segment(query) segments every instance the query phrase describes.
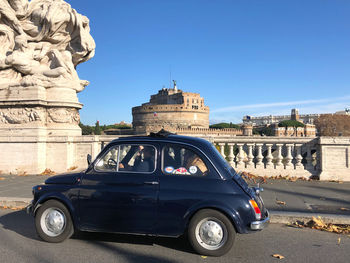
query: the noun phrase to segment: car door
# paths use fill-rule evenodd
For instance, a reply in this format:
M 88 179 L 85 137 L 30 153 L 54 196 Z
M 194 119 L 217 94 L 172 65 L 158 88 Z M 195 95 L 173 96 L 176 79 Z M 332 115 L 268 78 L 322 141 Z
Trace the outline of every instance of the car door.
M 128 143 L 123 143 L 109 146 L 94 163 L 94 167 L 84 175 L 81 182 L 81 186 L 79 198 L 79 205 L 80 225 L 83 230 L 96 230 L 112 232 L 137 233 L 153 233 L 156 220 L 157 198 L 159 190 L 159 185 L 157 173 L 158 170 L 157 163 L 159 148 L 156 144 Z M 144 149 L 151 150 L 151 159 L 146 162 Z
M 167 143 L 162 145 L 162 154 L 161 174 L 159 180 L 160 184 L 160 188 L 158 204 L 158 213 L 157 234 L 162 235 L 176 236 L 183 233 L 185 226 L 185 219 L 191 209 L 208 200 L 215 200 L 220 189 L 218 187 L 221 181 L 217 175 L 214 168 L 201 152 L 189 145 L 185 145 L 177 143 Z

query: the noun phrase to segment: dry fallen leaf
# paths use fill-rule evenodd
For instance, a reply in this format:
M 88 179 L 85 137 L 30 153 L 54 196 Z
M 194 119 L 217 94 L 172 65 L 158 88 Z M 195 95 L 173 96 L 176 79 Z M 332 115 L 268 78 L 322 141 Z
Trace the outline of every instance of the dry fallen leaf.
M 348 208 L 341 207 L 340 210 L 345 211 L 349 211 L 350 209 Z
M 69 168 L 68 171 L 72 171 L 78 168 L 78 166 L 73 166 Z
M 282 205 L 286 205 L 286 202 L 277 200 L 276 203 Z
M 5 178 L 4 177 L 0 177 L 0 180 L 5 180 Z
M 340 236 L 338 239 L 338 243 L 336 244 L 340 245 L 341 240 Z
M 19 207 L 12 207 L 9 209 L 14 210 L 22 210 L 26 207 L 21 206 Z
M 57 174 L 53 171 L 47 168 L 48 169 L 46 169 L 41 173 L 38 175 L 48 175 L 49 176 Z
M 322 219 L 321 217 L 315 218 L 317 217 L 313 217 L 312 220 L 311 220 L 306 223 L 303 221 L 297 221 L 287 225 L 300 228 L 303 227 L 308 227 L 313 229 L 331 232 L 339 234 L 349 234 L 350 232 L 350 225 L 335 224 L 329 223 L 325 223 Z
M 273 254 L 272 257 L 280 259 L 284 259 L 285 257 L 279 254 Z
M 320 227 L 324 227 L 326 226 L 322 219 L 320 218 L 322 217 L 315 218 L 317 217 L 312 217 L 312 221 L 314 222 L 315 226 Z
M 201 258 L 205 259 L 206 258 L 208 257 L 206 256 L 201 256 Z

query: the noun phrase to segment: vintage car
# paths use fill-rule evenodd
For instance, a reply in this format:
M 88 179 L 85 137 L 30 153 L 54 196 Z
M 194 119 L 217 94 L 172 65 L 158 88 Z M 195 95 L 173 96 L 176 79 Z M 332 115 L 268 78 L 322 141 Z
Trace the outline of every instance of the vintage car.
M 50 242 L 60 242 L 70 237 L 76 229 L 82 231 L 92 231 L 178 237 L 183 234 L 187 236 L 195 251 L 202 255 L 220 256 L 228 252 L 233 244 L 236 233 L 248 233 L 265 228 L 269 222 L 269 217 L 259 193 L 260 188 L 249 187 L 243 178 L 232 168 L 211 143 L 203 139 L 175 135 L 164 132 L 160 132 L 149 136 L 120 138 L 113 141 L 104 148 L 94 161 L 88 156 L 88 169 L 82 173 L 60 175 L 48 178 L 44 184 L 33 187 L 33 200 L 26 210 L 35 216 L 35 224 L 38 235 L 44 240 Z

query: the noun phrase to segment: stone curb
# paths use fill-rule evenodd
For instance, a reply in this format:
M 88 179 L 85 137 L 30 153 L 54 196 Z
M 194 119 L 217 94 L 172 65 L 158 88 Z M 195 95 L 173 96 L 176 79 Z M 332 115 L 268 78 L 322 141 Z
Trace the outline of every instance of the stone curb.
M 30 204 L 30 203 L 32 199 L 31 198 L 27 198 L 9 197 L 0 197 L 0 207 L 16 208 L 18 209 L 23 208 Z
M 325 223 L 340 224 L 350 224 L 350 215 L 324 214 L 326 213 L 308 213 L 298 212 L 276 211 L 269 211 L 270 213 L 270 223 L 280 223 L 284 224 L 293 223 L 297 221 L 309 221 L 313 218 L 311 217 L 316 217 L 320 216 L 321 217 L 323 222 Z

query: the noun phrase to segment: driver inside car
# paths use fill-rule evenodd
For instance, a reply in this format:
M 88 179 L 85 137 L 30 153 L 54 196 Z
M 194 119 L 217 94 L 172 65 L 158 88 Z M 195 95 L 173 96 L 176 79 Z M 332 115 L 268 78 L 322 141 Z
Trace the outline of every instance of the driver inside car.
M 154 154 L 154 148 L 150 146 L 146 146 L 140 145 L 138 150 L 134 159 L 133 165 L 129 165 L 122 162 L 119 163 L 119 170 L 133 171 L 140 172 L 152 172 L 154 169 L 154 161 L 155 163 Z

